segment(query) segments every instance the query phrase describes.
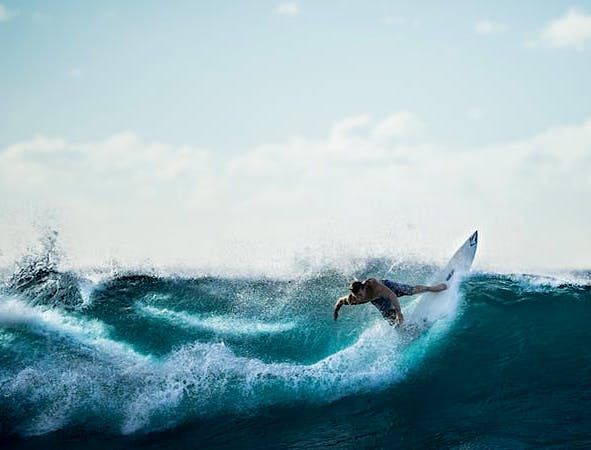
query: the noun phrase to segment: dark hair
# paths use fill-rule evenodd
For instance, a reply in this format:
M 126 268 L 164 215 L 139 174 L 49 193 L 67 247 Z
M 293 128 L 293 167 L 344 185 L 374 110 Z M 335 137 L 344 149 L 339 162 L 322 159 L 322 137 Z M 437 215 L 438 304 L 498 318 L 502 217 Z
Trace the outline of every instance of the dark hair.
M 359 281 L 354 281 L 351 285 L 349 289 L 353 294 L 357 294 L 364 286 L 364 283 L 363 283 Z

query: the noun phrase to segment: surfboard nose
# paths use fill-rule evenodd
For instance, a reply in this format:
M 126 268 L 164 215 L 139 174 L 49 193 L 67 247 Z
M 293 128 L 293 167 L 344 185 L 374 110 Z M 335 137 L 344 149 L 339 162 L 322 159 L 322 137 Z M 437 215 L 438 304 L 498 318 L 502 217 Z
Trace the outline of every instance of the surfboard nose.
M 478 244 L 478 230 L 477 230 L 470 236 L 469 240 L 471 248 L 472 247 Z

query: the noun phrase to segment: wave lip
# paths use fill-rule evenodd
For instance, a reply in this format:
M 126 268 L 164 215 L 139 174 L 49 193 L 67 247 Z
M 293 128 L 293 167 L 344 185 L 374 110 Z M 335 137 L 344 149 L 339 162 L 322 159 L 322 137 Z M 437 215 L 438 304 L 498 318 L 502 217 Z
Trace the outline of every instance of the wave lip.
M 526 290 L 550 290 L 558 288 L 573 287 L 591 287 L 591 278 L 589 274 L 573 273 L 567 273 L 545 274 L 517 274 L 513 273 L 507 275 L 507 279 L 516 283 Z

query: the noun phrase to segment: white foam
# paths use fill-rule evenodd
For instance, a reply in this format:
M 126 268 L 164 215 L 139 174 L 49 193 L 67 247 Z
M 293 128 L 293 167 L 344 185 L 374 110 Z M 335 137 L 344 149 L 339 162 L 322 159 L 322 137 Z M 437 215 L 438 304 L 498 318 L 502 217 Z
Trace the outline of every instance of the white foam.
M 149 358 L 134 351 L 129 345 L 110 339 L 108 329 L 102 322 L 94 319 L 82 319 L 54 308 L 38 306 L 30 306 L 14 296 L 3 299 L 0 303 L 0 325 L 7 326 L 13 326 L 23 324 L 27 324 L 32 331 L 42 335 L 56 335 L 74 340 L 88 347 L 97 349 L 104 353 L 115 357 L 131 359 L 137 362 L 144 361 Z
M 296 321 L 276 322 L 265 322 L 228 315 L 205 315 L 191 314 L 184 312 L 175 311 L 164 308 L 158 308 L 147 305 L 139 304 L 135 306 L 139 312 L 154 317 L 165 320 L 175 325 L 204 330 L 220 334 L 231 336 L 237 336 L 280 333 L 293 329 L 296 325 Z
M 299 401 L 331 401 L 352 393 L 387 386 L 400 378 L 406 369 L 399 366 L 401 336 L 384 322 L 380 320 L 364 331 L 354 344 L 313 364 L 269 363 L 256 359 L 237 356 L 223 344 L 207 344 L 197 343 L 185 346 L 174 352 L 158 365 L 151 368 L 153 372 L 143 379 L 147 381 L 145 388 L 128 407 L 125 420 L 121 428 L 123 433 L 131 433 L 150 426 L 152 418 L 156 415 L 174 411 L 183 400 L 189 400 L 197 415 L 207 415 L 229 410 L 239 411 L 275 403 Z

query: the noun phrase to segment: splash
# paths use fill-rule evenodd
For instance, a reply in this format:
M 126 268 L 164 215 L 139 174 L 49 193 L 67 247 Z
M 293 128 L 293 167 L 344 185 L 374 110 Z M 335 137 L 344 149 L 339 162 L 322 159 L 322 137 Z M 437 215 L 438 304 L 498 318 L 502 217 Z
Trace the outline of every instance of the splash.
M 9 291 L 20 294 L 36 304 L 43 304 L 53 306 L 60 306 L 68 308 L 74 308 L 84 303 L 78 287 L 78 278 L 73 272 L 60 272 L 60 264 L 62 256 L 62 252 L 58 244 L 58 232 L 47 228 L 41 236 L 39 247 L 31 250 L 16 263 L 16 269 L 7 282 L 7 287 Z

